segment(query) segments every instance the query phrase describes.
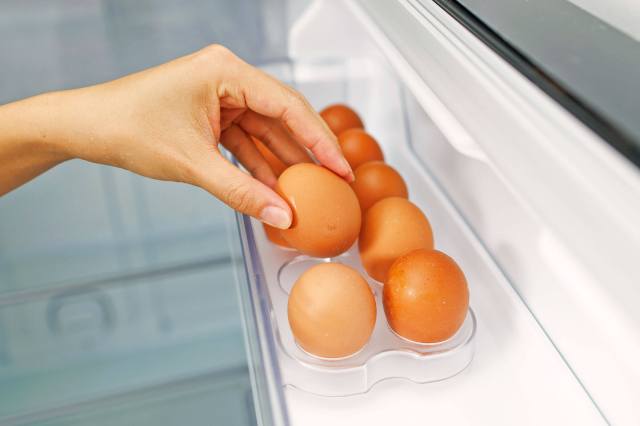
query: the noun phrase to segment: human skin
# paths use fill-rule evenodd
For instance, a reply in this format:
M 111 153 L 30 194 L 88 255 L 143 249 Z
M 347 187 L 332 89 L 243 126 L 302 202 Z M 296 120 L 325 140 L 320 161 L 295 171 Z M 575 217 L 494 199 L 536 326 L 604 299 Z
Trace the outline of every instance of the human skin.
M 249 136 L 256 136 L 287 165 L 311 161 L 306 147 L 320 163 L 348 181 L 353 181 L 353 172 L 339 150 L 336 138 L 319 116 L 299 93 L 243 61 L 222 46 L 212 45 L 190 55 L 110 82 L 84 88 L 48 93 L 0 106 L 0 196 L 16 188 L 58 164 L 71 159 L 78 159 L 119 167 L 150 178 L 187 183 L 201 187 L 233 208 L 278 228 L 285 229 L 290 226 L 292 214 L 289 206 L 273 189 L 277 179 Z M 220 153 L 219 144 L 227 148 L 251 174 L 243 173 Z

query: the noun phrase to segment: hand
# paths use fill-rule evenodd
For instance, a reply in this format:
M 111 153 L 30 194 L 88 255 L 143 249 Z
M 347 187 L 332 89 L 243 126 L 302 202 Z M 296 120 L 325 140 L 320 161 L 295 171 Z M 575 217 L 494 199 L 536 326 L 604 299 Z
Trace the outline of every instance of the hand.
M 200 51 L 159 66 L 110 82 L 85 88 L 44 95 L 4 107 L 7 116 L 12 112 L 32 118 L 27 123 L 35 126 L 27 139 L 39 141 L 39 155 L 50 155 L 50 163 L 41 158 L 30 168 L 25 153 L 9 155 L 11 143 L 0 143 L 0 163 L 20 163 L 26 180 L 64 160 L 74 158 L 120 167 L 151 178 L 178 181 L 200 186 L 233 208 L 279 228 L 290 227 L 292 214 L 289 205 L 272 190 L 277 179 L 249 137 L 254 136 L 262 141 L 287 165 L 310 160 L 305 148 L 309 149 L 319 162 L 347 180 L 353 180 L 352 171 L 342 155 L 335 137 L 319 116 L 299 93 L 246 63 L 221 46 L 210 46 Z M 225 146 L 254 177 L 244 173 L 223 157 L 219 150 L 219 143 Z M 1 119 L 3 111 L 0 107 L 0 128 L 7 122 Z M 14 187 L 23 182 L 17 182 L 13 173 Z M 22 134 L 20 128 L 14 134 Z

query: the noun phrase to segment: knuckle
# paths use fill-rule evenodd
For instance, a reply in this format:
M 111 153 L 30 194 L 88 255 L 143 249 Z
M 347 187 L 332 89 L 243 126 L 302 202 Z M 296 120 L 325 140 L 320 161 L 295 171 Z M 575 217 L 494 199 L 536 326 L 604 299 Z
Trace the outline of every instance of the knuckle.
M 309 108 L 306 100 L 304 96 L 295 90 L 291 88 L 287 88 L 287 95 L 286 102 L 287 104 L 282 113 L 280 119 L 287 123 L 291 118 L 297 114 L 302 110 Z
M 208 47 L 212 54 L 215 54 L 223 56 L 229 56 L 233 55 L 233 54 L 230 49 L 229 49 L 223 45 L 219 44 L 213 44 L 209 46 Z
M 292 88 L 289 88 L 292 103 L 293 103 L 297 106 L 306 106 L 306 98 L 299 92 Z
M 307 146 L 307 148 L 313 152 L 316 152 L 322 145 L 321 141 L 319 139 L 315 138 L 314 138 L 310 140 Z
M 228 204 L 235 209 L 242 212 L 247 212 L 252 206 L 252 200 L 250 194 L 250 192 L 246 186 L 242 184 L 231 184 L 227 190 L 226 189 L 225 198 Z
M 222 60 L 230 60 L 235 58 L 233 52 L 224 46 L 219 44 L 213 44 L 204 48 L 200 51 L 201 55 L 207 60 L 217 61 Z

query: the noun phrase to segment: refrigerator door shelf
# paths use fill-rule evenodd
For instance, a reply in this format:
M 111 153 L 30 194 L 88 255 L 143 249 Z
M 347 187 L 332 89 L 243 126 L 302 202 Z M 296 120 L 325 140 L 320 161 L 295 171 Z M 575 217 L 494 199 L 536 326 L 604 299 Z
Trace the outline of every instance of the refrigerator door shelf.
M 410 199 L 422 209 L 432 224 L 437 248 L 451 255 L 464 270 L 470 287 L 471 303 L 477 322 L 474 359 L 462 373 L 439 383 L 440 399 L 447 395 L 445 403 L 429 408 L 433 421 L 446 421 L 453 408 L 446 401 L 463 408 L 456 411 L 464 423 L 480 417 L 490 422 L 491 406 L 513 422 L 522 418 L 522 412 L 531 406 L 541 407 L 530 418 L 543 423 L 551 419 L 577 420 L 582 424 L 600 424 L 602 418 L 591 400 L 478 237 L 426 163 L 416 153 L 416 148 L 446 142 L 446 138 L 403 84 L 382 56 L 370 56 L 326 60 L 318 58 L 267 65 L 263 68 L 273 75 L 290 83 L 304 94 L 315 108 L 320 109 L 331 103 L 343 102 L 353 107 L 363 118 L 366 128 L 380 143 L 387 162 L 401 173 L 408 185 Z M 279 267 L 297 255 L 268 243 L 259 223 L 247 218 L 240 221 L 245 249 L 245 261 L 250 271 L 249 285 L 255 311 L 264 330 L 263 352 L 272 358 L 281 385 L 286 385 L 286 399 L 293 424 L 316 424 L 337 420 L 331 414 L 339 399 L 350 399 L 349 409 L 361 420 L 379 424 L 381 418 L 400 414 L 394 411 L 395 403 L 380 411 L 351 396 L 340 398 L 303 397 L 298 387 L 326 395 L 348 395 L 358 391 L 370 395 L 385 382 L 385 397 L 395 402 L 393 389 L 407 389 L 407 380 L 385 380 L 371 387 L 376 378 L 400 376 L 387 364 L 364 383 L 362 376 L 340 377 L 345 372 L 324 371 L 316 366 L 305 367 L 283 343 L 282 332 L 288 325 L 283 310 L 285 293 L 277 281 Z M 420 404 L 431 385 L 424 385 L 423 391 L 416 391 L 415 412 L 403 412 L 407 416 L 420 415 Z M 406 365 L 411 370 L 402 374 L 405 378 L 421 381 L 419 367 Z M 434 369 L 444 378 L 453 372 L 439 365 Z M 313 377 L 300 375 L 304 368 L 313 369 Z M 384 316 L 380 314 L 378 326 L 386 325 Z M 346 258 L 358 256 L 353 248 Z M 284 284 L 285 289 L 291 285 L 292 275 Z M 403 362 L 403 358 L 397 358 L 393 364 Z M 432 360 L 423 359 L 425 367 Z

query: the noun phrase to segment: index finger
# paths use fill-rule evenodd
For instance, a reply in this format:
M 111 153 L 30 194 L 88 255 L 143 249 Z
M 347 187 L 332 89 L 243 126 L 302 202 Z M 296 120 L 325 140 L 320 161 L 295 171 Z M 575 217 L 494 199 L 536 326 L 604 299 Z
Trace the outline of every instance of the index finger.
M 348 163 L 342 154 L 335 136 L 322 119 L 313 109 L 306 99 L 298 92 L 263 72 L 241 61 L 238 71 L 232 73 L 230 80 L 234 87 L 227 87 L 226 95 L 234 93 L 243 98 L 248 108 L 259 114 L 281 120 L 296 140 L 311 151 L 320 163 L 349 181 L 354 181 L 353 173 Z

